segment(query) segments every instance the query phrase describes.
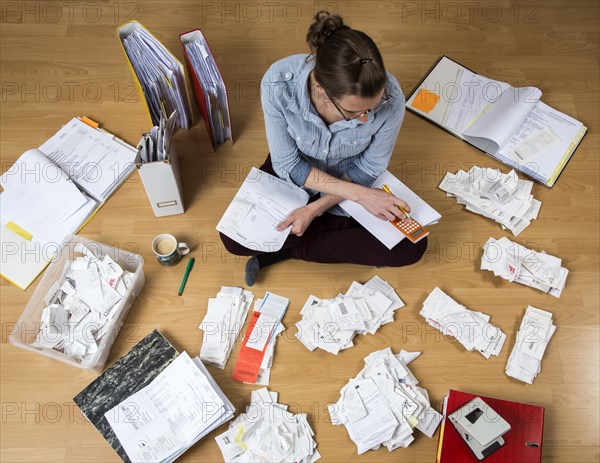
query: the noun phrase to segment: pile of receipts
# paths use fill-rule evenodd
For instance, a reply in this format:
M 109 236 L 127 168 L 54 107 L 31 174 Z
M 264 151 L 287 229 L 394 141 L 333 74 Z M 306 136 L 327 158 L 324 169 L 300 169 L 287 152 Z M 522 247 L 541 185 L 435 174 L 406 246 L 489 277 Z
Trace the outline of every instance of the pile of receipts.
M 374 334 L 381 325 L 392 322 L 394 318 L 394 311 L 405 305 L 392 286 L 378 276 L 375 276 L 364 285 L 354 281 L 345 295 L 341 294 L 331 299 L 320 299 L 312 295 L 308 299 L 300 312 L 303 318 L 296 325 L 298 331 L 295 336 L 311 351 L 320 348 L 330 353 L 337 355 L 340 351 L 353 346 L 353 339 L 356 334 Z
M 246 319 L 250 307 L 254 298 L 252 292 L 237 287 L 223 286 L 215 298 L 209 298 L 207 312 L 199 327 L 204 332 L 202 345 L 199 358 L 204 362 L 223 369 L 229 358 L 237 338 Z
M 497 240 L 490 238 L 483 247 L 483 252 L 481 264 L 481 269 L 493 271 L 495 276 L 499 276 L 511 282 L 514 281 L 540 290 L 558 298 L 561 294 L 566 282 L 567 276 L 569 272 L 566 268 L 561 266 L 561 259 L 542 252 L 537 252 L 504 238 Z
M 352 441 L 356 444 L 359 455 L 369 450 L 378 450 L 382 444 L 390 451 L 400 447 L 406 448 L 414 439 L 413 434 L 414 427 L 431 438 L 443 417 L 430 405 L 427 391 L 417 385 L 418 381 L 406 366 L 421 354 L 402 351 L 395 356 L 389 347 L 369 354 L 365 359 L 365 366 L 361 372 L 340 390 L 341 396 L 337 403 L 328 405 L 330 417 L 334 425 L 344 424 Z
M 541 370 L 541 361 L 548 343 L 557 328 L 552 322 L 552 313 L 530 306 L 529 305 L 522 320 L 515 344 L 508 360 L 505 371 L 506 375 L 527 383 L 532 384 L 536 376 Z
M 252 392 L 251 403 L 231 424 L 229 429 L 215 438 L 226 462 L 286 462 L 309 463 L 317 461 L 321 456 L 316 449 L 317 445 L 313 438 L 314 434 L 307 420 L 306 414 L 295 415 L 287 411 L 288 406 L 277 403 L 278 393 L 270 392 L 266 387 Z
M 455 338 L 469 351 L 478 350 L 486 359 L 493 355 L 498 356 L 506 339 L 506 335 L 500 329 L 489 323 L 490 316 L 480 312 L 474 312 L 459 304 L 441 290 L 436 287 L 425 300 L 420 314 L 425 318 L 428 324 L 439 330 L 444 334 Z
M 257 299 L 237 358 L 232 377 L 234 380 L 251 384 L 257 384 L 265 386 L 269 384 L 271 368 L 272 368 L 277 337 L 284 331 L 285 327 L 281 321 L 289 305 L 289 299 L 267 291 L 263 299 Z
M 516 237 L 531 224 L 531 220 L 536 219 L 542 203 L 531 195 L 533 181 L 520 180 L 513 169 L 507 175 L 496 169 L 473 166 L 468 172 L 460 170 L 455 174 L 447 173 L 438 187 L 446 192 L 447 196 L 456 197 L 459 204 L 465 205 L 467 210 L 492 219 L 501 225 L 503 229 L 509 229 Z
M 119 314 L 123 299 L 133 279 L 133 273 L 125 270 L 108 255 L 99 260 L 91 250 L 78 243 L 74 251 L 84 255 L 67 262 L 61 277 L 50 289 L 43 301 L 48 305 L 42 310 L 40 331 L 31 347 L 48 348 L 62 352 L 78 362 L 88 361 L 98 350 L 98 346 L 102 338 L 114 325 L 110 322 Z

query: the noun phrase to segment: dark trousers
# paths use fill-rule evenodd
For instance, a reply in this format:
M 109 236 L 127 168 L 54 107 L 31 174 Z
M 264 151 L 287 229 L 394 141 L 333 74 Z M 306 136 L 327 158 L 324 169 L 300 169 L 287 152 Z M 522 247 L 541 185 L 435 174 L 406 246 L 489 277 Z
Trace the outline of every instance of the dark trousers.
M 352 218 L 325 213 L 314 219 L 302 236 L 290 235 L 285 242 L 282 249 L 289 249 L 292 258 L 313 262 L 326 263 L 349 263 L 375 266 L 398 267 L 413 264 L 419 261 L 427 249 L 427 237 L 414 244 L 406 238 L 390 250 Z M 221 233 L 221 239 L 226 249 L 233 254 L 243 256 L 251 256 L 264 254 L 258 250 L 248 249 Z M 260 169 L 276 177 L 269 155 Z M 318 194 L 310 200 L 318 199 Z

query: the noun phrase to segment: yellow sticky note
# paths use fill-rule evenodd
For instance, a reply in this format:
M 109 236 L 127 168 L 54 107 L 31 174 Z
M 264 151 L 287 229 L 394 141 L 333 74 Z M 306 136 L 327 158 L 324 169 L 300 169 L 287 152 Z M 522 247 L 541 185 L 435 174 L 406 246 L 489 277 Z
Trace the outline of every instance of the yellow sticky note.
M 440 96 L 423 88 L 417 93 L 411 104 L 412 107 L 421 111 L 425 113 L 429 113 L 435 107 L 439 100 Z
M 82 116 L 81 119 L 81 121 L 90 126 L 93 128 L 99 128 L 99 124 L 86 116 Z
M 26 240 L 30 241 L 32 239 L 33 235 L 15 223 L 11 221 L 9 221 L 6 225 L 6 227 Z

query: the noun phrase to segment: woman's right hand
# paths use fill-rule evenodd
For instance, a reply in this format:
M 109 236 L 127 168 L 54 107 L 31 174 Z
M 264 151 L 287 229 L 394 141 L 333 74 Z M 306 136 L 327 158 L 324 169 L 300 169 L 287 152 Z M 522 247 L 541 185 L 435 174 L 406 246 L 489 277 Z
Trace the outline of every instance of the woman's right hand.
M 396 206 L 398 206 L 410 213 L 410 206 L 404 201 L 379 189 L 365 187 L 359 197 L 357 202 L 363 206 L 368 211 L 375 216 L 383 220 L 393 221 L 397 217 L 403 220 L 407 219 L 406 215 Z

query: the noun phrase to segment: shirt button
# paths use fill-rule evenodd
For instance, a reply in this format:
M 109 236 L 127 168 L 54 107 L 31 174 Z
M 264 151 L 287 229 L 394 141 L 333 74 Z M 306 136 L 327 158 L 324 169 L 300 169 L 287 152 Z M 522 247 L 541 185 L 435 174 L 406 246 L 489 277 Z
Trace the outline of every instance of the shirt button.
M 300 136 L 297 136 L 296 139 L 298 142 L 300 140 Z
M 351 142 L 354 144 L 352 145 L 356 145 L 357 142 L 355 141 Z
M 286 79 L 290 79 L 291 77 L 291 73 L 287 72 L 284 74 L 284 78 Z
M 325 148 L 323 151 L 324 154 L 327 154 L 328 152 L 327 148 L 326 150 Z

